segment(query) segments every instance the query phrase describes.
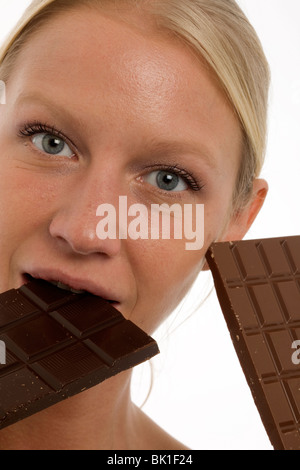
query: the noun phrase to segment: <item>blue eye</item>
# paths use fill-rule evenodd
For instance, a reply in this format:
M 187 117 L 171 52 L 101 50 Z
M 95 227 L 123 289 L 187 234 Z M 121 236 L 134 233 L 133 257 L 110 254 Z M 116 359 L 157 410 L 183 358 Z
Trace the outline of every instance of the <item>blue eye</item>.
M 62 138 L 54 135 L 44 133 L 40 133 L 35 135 L 32 139 L 32 143 L 41 151 L 51 155 L 59 156 L 72 157 L 74 153 Z
M 188 189 L 188 185 L 181 176 L 173 172 L 165 170 L 157 170 L 159 171 L 154 171 L 150 173 L 146 176 L 144 178 L 145 181 L 154 186 L 156 186 L 160 189 L 165 191 L 174 192 L 184 191 Z

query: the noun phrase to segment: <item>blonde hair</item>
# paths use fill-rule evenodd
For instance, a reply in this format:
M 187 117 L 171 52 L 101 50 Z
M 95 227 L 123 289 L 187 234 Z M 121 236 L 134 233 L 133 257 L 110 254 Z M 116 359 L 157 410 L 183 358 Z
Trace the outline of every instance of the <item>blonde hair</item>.
M 190 46 L 209 67 L 213 72 L 232 106 L 240 122 L 244 140 L 243 153 L 238 177 L 232 200 L 232 210 L 237 211 L 246 205 L 251 199 L 253 181 L 261 172 L 265 155 L 267 127 L 268 96 L 270 80 L 269 67 L 259 38 L 243 12 L 234 0 L 33 0 L 16 26 L 0 50 L 0 79 L 7 81 L 19 52 L 30 36 L 52 15 L 74 7 L 78 4 L 115 7 L 116 12 L 120 3 L 143 9 L 152 16 L 158 29 L 171 32 Z

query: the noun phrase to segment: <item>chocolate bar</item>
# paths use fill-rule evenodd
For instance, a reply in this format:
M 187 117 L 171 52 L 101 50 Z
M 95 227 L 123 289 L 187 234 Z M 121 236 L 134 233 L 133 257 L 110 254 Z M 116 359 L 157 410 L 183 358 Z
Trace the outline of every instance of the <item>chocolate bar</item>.
M 208 249 L 207 260 L 212 272 L 218 297 L 236 352 L 269 438 L 275 450 L 300 450 L 300 349 L 300 256 L 300 236 L 215 243 Z
M 33 279 L 20 288 L 10 290 L 0 295 L 0 344 L 5 345 L 5 364 L 0 365 L 0 429 L 12 424 L 65 399 L 86 390 L 115 375 L 147 360 L 159 352 L 156 342 L 132 322 L 124 318 L 122 314 L 108 302 L 99 297 L 86 293 L 74 293 L 60 288 L 45 281 Z

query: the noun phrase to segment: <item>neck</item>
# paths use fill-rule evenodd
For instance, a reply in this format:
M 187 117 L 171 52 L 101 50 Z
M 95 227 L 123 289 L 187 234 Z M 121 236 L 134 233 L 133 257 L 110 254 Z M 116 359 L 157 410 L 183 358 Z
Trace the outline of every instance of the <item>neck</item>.
M 131 401 L 130 394 L 130 387 L 131 371 L 126 371 L 90 389 L 49 408 L 7 428 L 3 429 L 0 433 L 0 449 L 7 450 L 61 450 L 98 450 L 127 449 L 130 445 L 129 440 L 134 428 L 135 408 Z

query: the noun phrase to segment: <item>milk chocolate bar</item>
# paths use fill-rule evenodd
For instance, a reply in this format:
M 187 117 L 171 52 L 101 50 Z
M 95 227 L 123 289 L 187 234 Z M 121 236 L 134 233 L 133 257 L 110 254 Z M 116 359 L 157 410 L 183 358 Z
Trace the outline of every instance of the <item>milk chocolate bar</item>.
M 59 288 L 42 280 L 33 280 L 19 289 L 12 289 L 0 295 L 0 344 L 5 346 L 5 364 L 0 364 L 0 429 L 12 424 L 65 399 L 96 385 L 108 378 L 147 360 L 159 352 L 156 342 L 132 322 L 125 319 L 121 313 L 105 300 L 87 293 L 77 294 Z
M 300 285 L 300 236 L 217 243 L 213 244 L 207 254 L 207 260 L 212 272 L 219 301 L 237 354 L 269 438 L 275 450 L 300 450 L 300 348 Z

